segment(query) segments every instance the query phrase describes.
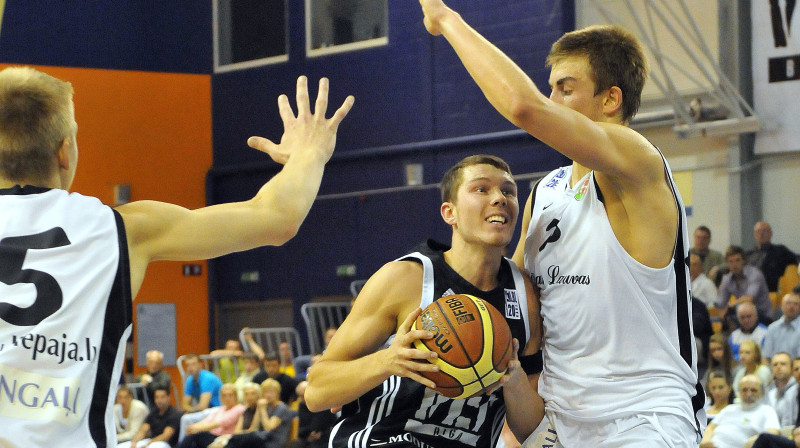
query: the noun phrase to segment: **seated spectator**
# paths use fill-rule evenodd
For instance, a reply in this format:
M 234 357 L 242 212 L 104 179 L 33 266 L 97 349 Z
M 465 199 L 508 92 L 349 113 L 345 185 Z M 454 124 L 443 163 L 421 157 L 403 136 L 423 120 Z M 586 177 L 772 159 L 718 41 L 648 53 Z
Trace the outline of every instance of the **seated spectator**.
M 772 379 L 771 369 L 765 365 L 762 361 L 760 346 L 754 341 L 750 340 L 744 340 L 740 346 L 740 360 L 742 368 L 737 371 L 734 377 L 733 384 L 734 391 L 738 391 L 740 382 L 745 375 L 753 375 L 758 376 L 762 385 L 771 383 Z M 737 395 L 737 399 L 742 397 Z
M 116 426 L 117 442 L 123 442 L 131 440 L 141 427 L 149 411 L 147 405 L 139 400 L 133 398 L 133 395 L 129 388 L 123 385 L 118 388 L 114 410 L 114 417 Z
M 141 448 L 145 447 L 154 448 L 170 448 L 176 446 L 178 442 L 178 433 L 180 426 L 180 421 L 181 413 L 175 408 L 170 405 L 170 389 L 168 388 L 155 388 L 154 398 L 155 408 L 148 414 L 143 424 L 131 441 L 120 444 L 117 448 Z
M 737 370 L 741 368 L 738 363 L 733 357 L 731 349 L 728 340 L 723 333 L 714 333 L 709 339 L 709 356 L 708 367 L 709 371 L 716 370 L 721 370 L 728 377 L 728 382 L 732 383 Z
M 797 420 L 798 414 L 798 384 L 792 374 L 791 365 L 792 359 L 787 353 L 779 352 L 774 355 L 771 360 L 773 380 L 766 388 L 766 395 L 767 403 L 775 409 L 782 427 L 793 426 Z
M 703 273 L 708 276 L 711 269 L 724 263 L 724 259 L 722 253 L 709 248 L 711 237 L 711 232 L 709 228 L 703 225 L 697 227 L 693 236 L 694 244 L 689 251 L 690 255 L 697 255 L 700 260 Z
M 253 378 L 262 371 L 260 366 L 260 362 L 257 356 L 252 353 L 245 353 L 242 358 L 244 359 L 244 368 L 234 383 L 233 383 L 237 390 L 237 394 L 239 402 L 244 402 L 244 389 L 246 385 L 253 383 Z
M 797 318 L 800 313 L 800 296 L 796 287 L 793 292 L 785 295 L 781 302 L 781 309 L 783 312 L 783 317 L 769 325 L 764 341 L 764 356 L 768 359 L 778 352 L 786 352 L 793 358 L 800 358 L 800 319 Z
M 293 378 L 285 374 L 280 372 L 280 361 L 277 355 L 273 353 L 269 353 L 265 355 L 264 366 L 264 371 L 256 375 L 252 380 L 260 385 L 265 380 L 269 378 L 276 380 L 281 385 L 280 401 L 284 403 L 291 403 L 295 397 L 295 389 L 297 385 L 297 381 Z
M 219 366 L 218 376 L 224 384 L 231 384 L 235 382 L 237 378 L 237 372 L 243 371 L 245 367 L 242 357 L 244 353 L 239 339 L 228 339 L 225 344 L 225 348 L 212 351 L 209 355 L 216 356 L 225 356 L 218 360 Z M 238 364 L 234 368 L 234 362 Z
M 792 364 L 792 372 L 793 376 L 798 383 L 799 385 L 800 383 L 800 358 L 794 358 Z
M 758 376 L 752 375 L 745 375 L 741 380 L 739 391 L 740 402 L 729 405 L 722 409 L 719 413 L 707 427 L 700 444 L 700 448 L 741 448 L 747 443 L 753 443 L 763 431 L 778 435 L 780 426 L 776 413 L 770 406 L 759 402 L 763 394 L 763 386 Z
M 240 417 L 245 412 L 245 407 L 237 402 L 236 388 L 230 384 L 221 386 L 220 393 L 221 406 L 212 409 L 210 413 L 202 420 L 196 423 L 191 424 L 186 427 L 186 437 L 179 443 L 178 448 L 205 448 L 210 444 L 219 436 L 225 434 L 232 434 Z
M 769 292 L 777 292 L 779 279 L 784 274 L 788 265 L 797 264 L 797 256 L 784 245 L 772 244 L 771 240 L 772 236 L 772 231 L 770 226 L 767 222 L 760 221 L 755 224 L 754 228 L 755 248 L 746 253 L 745 257 L 748 264 L 757 268 L 763 273 Z
M 709 354 L 709 342 L 710 336 L 714 333 L 708 310 L 704 304 L 698 300 L 691 300 L 692 314 L 692 323 L 695 339 L 697 345 L 698 361 L 698 377 L 701 378 L 705 375 L 708 367 L 707 363 Z
M 280 372 L 294 378 L 296 375 L 295 373 L 294 362 L 289 343 L 285 341 L 279 343 L 279 350 Z
M 703 271 L 703 267 L 699 256 L 695 254 L 690 254 L 690 269 L 691 289 L 692 297 L 702 302 L 707 308 L 714 307 L 717 299 L 718 291 L 716 286 L 712 280 L 708 278 Z
M 729 246 L 725 254 L 725 259 L 730 271 L 723 278 L 718 291 L 716 306 L 719 311 L 719 316 L 724 317 L 728 312 L 729 303 L 736 306 L 746 302 L 754 303 L 758 311 L 759 321 L 768 326 L 772 321 L 772 304 L 763 274 L 757 268 L 744 264 L 744 253 L 741 247 L 735 246 Z M 732 301 L 731 296 L 735 297 Z
M 706 408 L 707 422 L 711 423 L 714 418 L 723 409 L 734 402 L 735 394 L 732 387 L 731 380 L 724 371 L 716 369 L 709 372 L 706 384 L 710 399 L 706 401 Z
M 148 396 L 151 411 L 156 409 L 154 398 L 154 393 L 156 389 L 167 388 L 168 390 L 171 386 L 171 378 L 168 372 L 163 370 L 163 353 L 157 350 L 152 350 L 147 352 L 146 357 L 146 366 L 147 372 L 139 375 L 134 378 L 134 382 L 138 382 L 145 386 L 145 389 Z
M 758 322 L 758 313 L 756 308 L 752 303 L 746 302 L 738 306 L 736 310 L 739 327 L 730 334 L 729 341 L 734 358 L 739 362 L 739 347 L 742 341 L 749 339 L 755 341 L 762 347 L 767 331 L 767 326 Z
M 185 357 L 185 371 L 187 375 L 182 403 L 182 408 L 185 412 L 190 413 L 201 411 L 220 405 L 220 398 L 219 394 L 222 384 L 221 380 L 217 377 L 212 372 L 202 369 L 202 365 L 197 355 L 192 354 Z
M 250 382 L 243 385 L 244 399 L 242 403 L 246 409 L 240 417 L 232 434 L 225 434 L 218 436 L 208 448 L 221 448 L 227 446 L 229 439 L 235 435 L 250 433 L 261 429 L 260 420 L 257 414 L 257 405 L 261 395 L 260 388 L 258 384 Z
M 280 400 L 281 386 L 276 380 L 270 378 L 265 380 L 261 385 L 262 397 L 258 402 L 256 414 L 261 426 L 260 430 L 245 434 L 232 435 L 227 445 L 228 448 L 281 448 L 287 441 L 291 427 L 291 421 L 294 415 L 287 405 Z
M 326 448 L 330 431 L 337 419 L 337 415 L 329 411 L 315 412 L 309 411 L 305 403 L 304 397 L 305 389 L 307 385 L 307 381 L 301 381 L 296 388 L 296 393 L 298 397 L 298 415 L 299 421 L 297 439 L 290 441 L 286 448 Z

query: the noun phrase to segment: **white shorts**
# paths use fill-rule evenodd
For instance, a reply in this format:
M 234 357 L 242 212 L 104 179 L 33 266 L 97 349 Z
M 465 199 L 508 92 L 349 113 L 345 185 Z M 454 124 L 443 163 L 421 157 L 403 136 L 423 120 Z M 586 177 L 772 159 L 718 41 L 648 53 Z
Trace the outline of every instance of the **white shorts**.
M 680 416 L 670 414 L 654 413 L 623 417 L 606 421 L 594 422 L 579 421 L 562 416 L 557 416 L 549 410 L 541 424 L 527 440 L 521 445 L 525 448 L 576 448 L 580 447 L 611 448 L 629 447 L 634 448 L 697 448 L 700 438 L 693 424 Z

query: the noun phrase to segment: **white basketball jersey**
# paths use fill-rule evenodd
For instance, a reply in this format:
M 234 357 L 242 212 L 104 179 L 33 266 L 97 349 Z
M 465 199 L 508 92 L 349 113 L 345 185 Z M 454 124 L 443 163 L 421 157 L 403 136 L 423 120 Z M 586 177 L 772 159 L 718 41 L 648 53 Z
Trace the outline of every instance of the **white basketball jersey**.
M 122 369 L 125 345 L 131 330 L 131 295 L 126 241 L 121 216 L 96 199 L 60 190 L 26 186 L 0 190 L 0 429 L 0 446 L 7 448 L 56 447 L 116 447 L 116 437 L 112 409 Z
M 673 189 L 680 219 L 675 261 L 662 269 L 648 268 L 634 260 L 619 243 L 612 230 L 592 171 L 570 188 L 571 166 L 554 170 L 540 181 L 535 189 L 531 220 L 525 244 L 525 266 L 541 290 L 541 313 L 544 325 L 543 355 L 544 369 L 540 379 L 539 390 L 549 410 L 579 421 L 599 421 L 646 412 L 661 412 L 683 416 L 696 423 L 695 407 L 703 404 L 703 393 L 698 396 L 695 344 L 692 334 L 686 251 L 685 217 L 681 201 L 667 168 L 665 172 Z M 696 426 L 705 426 L 704 415 L 701 420 Z

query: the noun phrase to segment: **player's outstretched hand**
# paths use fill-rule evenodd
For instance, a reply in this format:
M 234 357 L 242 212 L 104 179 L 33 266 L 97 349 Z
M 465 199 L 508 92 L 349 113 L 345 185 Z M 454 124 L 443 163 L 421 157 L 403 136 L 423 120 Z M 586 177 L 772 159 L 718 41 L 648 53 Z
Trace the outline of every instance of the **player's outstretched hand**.
M 409 378 L 431 388 L 435 388 L 437 384 L 417 373 L 422 371 L 429 372 L 439 371 L 439 367 L 427 361 L 437 358 L 436 353 L 417 349 L 412 346 L 415 340 L 430 339 L 434 336 L 432 332 L 425 330 L 411 330 L 413 323 L 422 312 L 419 308 L 408 315 L 397 331 L 390 347 L 384 350 L 385 364 L 390 370 L 390 374 Z
M 297 81 L 296 95 L 297 109 L 297 115 L 292 111 L 287 95 L 280 95 L 278 99 L 279 111 L 284 127 L 284 133 L 279 144 L 274 143 L 268 139 L 255 136 L 249 138 L 247 142 L 249 146 L 266 153 L 276 162 L 285 164 L 293 154 L 306 151 L 310 151 L 324 158 L 326 162 L 331 157 L 335 145 L 338 126 L 350 110 L 354 102 L 354 96 L 348 96 L 343 103 L 330 119 L 325 119 L 328 103 L 329 82 L 327 78 L 321 78 L 319 82 L 319 88 L 313 114 L 311 110 L 306 76 L 300 76 Z
M 442 31 L 441 30 L 439 24 L 440 19 L 449 9 L 442 0 L 420 0 L 424 16 L 424 25 L 429 33 L 435 36 L 440 35 Z

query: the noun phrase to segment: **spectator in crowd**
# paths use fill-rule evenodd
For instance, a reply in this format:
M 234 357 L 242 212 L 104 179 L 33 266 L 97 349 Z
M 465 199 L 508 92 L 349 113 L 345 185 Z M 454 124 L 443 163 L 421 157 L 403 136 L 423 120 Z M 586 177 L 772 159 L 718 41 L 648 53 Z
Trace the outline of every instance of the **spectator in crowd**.
M 690 255 L 693 254 L 699 257 L 702 267 L 702 272 L 708 276 L 711 269 L 724 263 L 724 259 L 722 253 L 709 248 L 711 240 L 711 231 L 707 226 L 702 225 L 697 227 L 693 234 L 694 245 L 689 251 Z
M 792 359 L 790 355 L 783 352 L 779 352 L 774 355 L 771 360 L 773 380 L 766 388 L 766 395 L 767 403 L 775 409 L 782 427 L 793 426 L 797 420 L 798 414 L 798 384 L 792 374 Z
M 295 370 L 293 362 L 293 358 L 290 346 L 288 342 L 284 341 L 279 343 L 279 350 L 280 372 L 294 378 L 295 376 Z
M 257 415 L 258 409 L 258 404 L 261 394 L 259 385 L 250 381 L 243 386 L 244 398 L 241 402 L 246 408 L 240 417 L 232 434 L 224 434 L 219 436 L 207 448 L 223 448 L 227 445 L 231 437 L 240 434 L 246 434 L 261 429 L 260 420 Z
M 716 286 L 713 281 L 709 279 L 703 271 L 703 267 L 700 258 L 697 254 L 690 254 L 690 266 L 689 270 L 690 274 L 692 298 L 701 301 L 707 307 L 713 307 L 717 300 L 718 291 Z
M 709 358 L 708 367 L 709 371 L 718 370 L 722 370 L 726 375 L 731 385 L 736 372 L 740 367 L 737 361 L 733 357 L 731 348 L 725 334 L 721 333 L 714 333 L 709 339 Z
M 281 392 L 281 385 L 274 379 L 268 378 L 261 384 L 262 398 L 258 402 L 256 414 L 261 426 L 260 430 L 245 434 L 232 435 L 227 445 L 228 448 L 281 448 L 287 441 L 291 427 L 291 422 L 294 414 L 285 403 L 280 400 Z
M 772 304 L 764 277 L 758 268 L 744 264 L 744 250 L 738 246 L 729 246 L 725 253 L 725 259 L 730 271 L 723 278 L 719 288 L 716 306 L 719 310 L 719 316 L 726 316 L 728 311 L 729 303 L 735 306 L 747 302 L 753 303 L 757 308 L 759 322 L 769 325 L 772 321 Z
M 140 429 L 130 442 L 126 442 L 119 444 L 117 448 L 170 448 L 176 446 L 178 442 L 178 433 L 180 426 L 180 419 L 181 413 L 177 409 L 170 405 L 170 387 L 161 387 L 155 389 L 154 394 L 155 409 L 151 410 Z
M 244 368 L 234 383 L 233 383 L 237 390 L 238 402 L 244 402 L 244 398 L 245 386 L 254 382 L 253 380 L 255 376 L 262 372 L 260 365 L 261 364 L 257 356 L 253 353 L 245 353 L 242 357 L 244 360 Z
M 761 432 L 779 433 L 780 424 L 775 410 L 768 405 L 760 402 L 763 392 L 763 387 L 758 375 L 747 375 L 742 378 L 739 389 L 739 396 L 741 401 L 727 406 L 708 424 L 700 444 L 700 448 L 742 448 L 747 443 L 753 443 Z
M 735 396 L 732 386 L 730 377 L 722 370 L 716 369 L 709 372 L 707 379 L 707 383 L 706 389 L 709 393 L 710 400 L 706 400 L 706 413 L 708 423 L 711 423 L 714 418 L 723 409 L 734 402 Z
M 760 269 L 764 276 L 769 292 L 776 292 L 778 287 L 778 280 L 785 272 L 787 266 L 797 264 L 797 255 L 783 245 L 777 244 L 772 244 L 772 230 L 769 224 L 760 220 L 754 227 L 755 248 L 747 252 L 745 256 L 748 264 Z
M 764 340 L 763 348 L 764 356 L 768 359 L 772 357 L 775 353 L 782 352 L 789 353 L 793 359 L 800 357 L 800 319 L 796 319 L 800 313 L 800 288 L 796 288 L 792 292 L 784 296 L 781 303 L 781 309 L 783 313 L 783 317 L 770 325 Z
M 226 384 L 221 387 L 219 395 L 220 397 L 221 405 L 212 409 L 210 413 L 202 420 L 188 425 L 185 430 L 186 434 L 185 438 L 179 443 L 178 448 L 205 448 L 212 443 L 219 436 L 225 434 L 232 434 L 240 417 L 245 412 L 245 406 L 237 403 L 237 396 L 235 387 L 231 384 Z
M 800 384 L 800 358 L 794 358 L 792 364 L 792 374 L 796 381 Z
M 753 375 L 758 376 L 762 385 L 769 384 L 772 380 L 772 376 L 771 369 L 765 365 L 762 361 L 760 346 L 754 340 L 743 340 L 740 346 L 740 357 L 741 367 L 734 376 L 733 385 L 734 391 L 740 391 L 739 385 L 743 377 L 747 375 Z M 737 398 L 740 398 L 737 394 Z
M 154 394 L 155 390 L 165 388 L 169 389 L 171 386 L 171 378 L 168 372 L 163 370 L 163 353 L 157 350 L 149 350 L 146 355 L 146 372 L 135 377 L 134 381 L 144 385 L 149 401 L 151 411 L 156 409 Z
M 117 438 L 117 443 L 131 440 L 141 427 L 149 411 L 147 405 L 140 401 L 134 398 L 130 389 L 124 385 L 119 387 L 114 408 L 114 417 L 116 426 Z
M 708 309 L 705 304 L 698 300 L 691 300 L 692 314 L 692 322 L 695 340 L 698 348 L 698 377 L 703 379 L 708 368 L 709 344 L 710 337 L 714 333 Z
M 185 359 L 185 370 L 187 375 L 182 403 L 182 409 L 188 413 L 192 413 L 205 410 L 211 407 L 215 407 L 220 405 L 220 391 L 222 384 L 221 380 L 211 372 L 202 368 L 198 355 L 194 354 L 189 354 Z
M 244 353 L 239 339 L 228 339 L 225 344 L 225 348 L 212 351 L 209 355 L 224 357 L 219 360 L 219 370 L 218 375 L 224 384 L 231 384 L 235 382 L 237 378 L 237 372 L 245 371 L 244 361 L 242 357 Z M 236 362 L 236 367 L 233 366 Z
M 328 443 L 328 438 L 330 431 L 337 419 L 337 415 L 329 411 L 311 412 L 306 405 L 304 397 L 307 381 L 301 381 L 296 388 L 296 393 L 298 397 L 298 421 L 299 419 L 297 438 L 291 441 L 287 444 L 287 448 L 326 448 Z
M 256 375 L 253 381 L 260 385 L 265 380 L 269 378 L 276 380 L 281 385 L 280 401 L 284 403 L 291 403 L 295 397 L 295 389 L 297 385 L 297 381 L 293 378 L 285 374 L 280 372 L 280 361 L 278 357 L 275 353 L 267 353 L 264 362 L 264 371 Z
M 734 358 L 739 362 L 739 347 L 742 341 L 749 339 L 757 342 L 762 348 L 767 331 L 767 326 L 758 322 L 758 312 L 755 306 L 749 302 L 745 302 L 736 307 L 737 319 L 740 327 L 730 333 L 729 342 Z

